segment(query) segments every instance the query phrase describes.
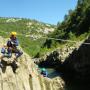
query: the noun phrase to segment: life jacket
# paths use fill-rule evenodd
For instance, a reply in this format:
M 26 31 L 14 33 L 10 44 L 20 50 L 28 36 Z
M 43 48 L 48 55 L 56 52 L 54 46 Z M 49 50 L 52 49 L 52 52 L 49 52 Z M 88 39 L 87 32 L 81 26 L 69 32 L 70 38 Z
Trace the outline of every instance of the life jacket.
M 12 47 L 12 44 L 10 40 L 8 40 L 7 43 L 7 47 Z
M 9 38 L 11 39 L 11 43 L 12 41 L 14 45 L 17 46 L 18 46 L 19 43 L 17 38 L 16 37 L 14 38 Z
M 18 42 L 17 38 L 11 38 L 10 36 L 10 40 L 7 41 L 7 46 L 10 47 L 14 47 L 18 46 Z

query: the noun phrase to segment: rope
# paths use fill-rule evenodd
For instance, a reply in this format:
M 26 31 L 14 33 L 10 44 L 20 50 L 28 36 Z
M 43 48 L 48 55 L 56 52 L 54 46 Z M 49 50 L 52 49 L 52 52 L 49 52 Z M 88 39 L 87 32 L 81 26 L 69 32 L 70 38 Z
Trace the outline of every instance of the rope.
M 81 43 L 83 42 L 84 42 L 84 40 L 82 41 L 75 41 L 62 39 L 51 38 L 45 37 L 40 37 L 43 38 L 53 40 L 66 42 L 78 43 L 76 42 L 80 43 L 87 45 L 90 45 L 90 43 Z
M 80 43 L 84 41 L 76 41 L 63 39 L 58 38 L 60 39 L 55 38 L 45 37 L 41 36 L 43 37 L 39 37 L 41 38 L 53 40 L 60 41 L 67 42 L 78 43 L 76 42 Z M 29 36 L 31 35 L 27 35 L 18 33 L 18 35 L 22 35 L 30 37 Z M 90 45 L 90 43 L 83 43 L 81 44 Z M 9 32 L 0 31 L 1 32 L 5 32 L 3 33 L 9 34 Z
M 40 37 L 42 38 L 54 40 L 59 41 L 63 41 L 76 43 L 77 41 L 68 40 L 62 39 L 51 38 L 45 37 Z
M 90 43 L 81 43 L 85 41 L 84 40 L 80 41 L 76 41 L 63 39 L 59 39 L 46 37 L 39 37 L 42 38 L 53 40 L 66 42 L 77 43 L 77 42 L 80 43 L 87 45 L 90 45 Z
M 41 36 L 43 37 L 39 37 L 41 38 L 53 40 L 66 42 L 77 43 L 77 42 L 80 43 L 87 45 L 90 45 L 90 43 L 81 43 L 85 41 L 84 40 L 80 41 L 78 41 L 70 40 L 62 39 L 58 38 L 60 39 L 55 38 L 45 37 Z M 89 36 L 88 35 L 86 39 L 88 39 Z M 31 35 L 27 35 L 25 36 L 29 36 Z M 23 35 L 23 34 L 22 33 L 22 35 Z M 33 39 L 34 39 L 34 38 L 33 37 Z

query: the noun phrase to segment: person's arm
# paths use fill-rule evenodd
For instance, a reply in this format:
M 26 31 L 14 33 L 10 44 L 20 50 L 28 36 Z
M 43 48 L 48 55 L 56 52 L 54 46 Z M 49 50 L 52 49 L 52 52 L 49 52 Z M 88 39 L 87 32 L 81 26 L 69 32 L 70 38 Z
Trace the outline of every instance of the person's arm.
M 16 38 L 15 45 L 18 46 L 19 44 L 19 42 Z
M 18 39 L 14 40 L 11 40 L 12 45 L 18 46 L 19 44 L 19 43 Z

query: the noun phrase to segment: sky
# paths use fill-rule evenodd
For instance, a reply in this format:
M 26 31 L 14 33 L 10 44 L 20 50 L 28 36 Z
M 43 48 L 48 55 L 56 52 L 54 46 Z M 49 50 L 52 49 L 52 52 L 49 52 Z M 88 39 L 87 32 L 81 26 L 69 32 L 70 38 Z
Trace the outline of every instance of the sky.
M 68 13 L 68 10 L 73 9 L 71 10 L 75 9 L 75 8 L 77 4 L 77 0 L 0 0 L 0 17 L 13 17 L 24 18 L 35 19 L 39 21 L 51 24 L 57 24 L 57 22 L 61 22 L 64 18 L 64 15 Z

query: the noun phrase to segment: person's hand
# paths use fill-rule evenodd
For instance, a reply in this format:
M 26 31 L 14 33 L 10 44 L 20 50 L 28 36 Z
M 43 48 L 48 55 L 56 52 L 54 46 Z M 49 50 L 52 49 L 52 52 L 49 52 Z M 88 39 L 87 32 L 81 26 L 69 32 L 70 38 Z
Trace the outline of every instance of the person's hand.
M 12 47 L 9 47 L 10 50 L 12 50 Z
M 12 44 L 16 44 L 15 43 L 11 41 Z

